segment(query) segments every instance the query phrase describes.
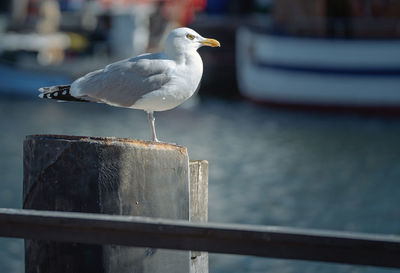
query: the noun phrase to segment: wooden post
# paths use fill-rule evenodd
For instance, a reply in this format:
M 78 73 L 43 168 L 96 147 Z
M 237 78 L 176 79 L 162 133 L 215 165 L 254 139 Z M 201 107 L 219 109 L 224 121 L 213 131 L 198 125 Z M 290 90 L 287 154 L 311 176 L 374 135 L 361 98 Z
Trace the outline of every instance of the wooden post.
M 28 209 L 99 213 L 153 217 L 175 219 L 190 219 L 190 207 L 205 207 L 190 204 L 189 177 L 189 162 L 186 148 L 164 143 L 155 143 L 124 139 L 45 135 L 27 136 L 24 145 L 24 175 L 23 208 Z M 207 272 L 205 271 L 195 271 L 191 252 L 108 245 L 103 246 L 42 241 L 36 240 L 25 240 L 25 265 L 26 273 L 41 272 L 74 272 L 119 273 L 132 272 L 145 273 L 168 272 Z M 205 163 L 197 163 L 199 171 Z M 197 181 L 196 185 L 205 185 Z M 206 200 L 203 196 L 197 200 Z

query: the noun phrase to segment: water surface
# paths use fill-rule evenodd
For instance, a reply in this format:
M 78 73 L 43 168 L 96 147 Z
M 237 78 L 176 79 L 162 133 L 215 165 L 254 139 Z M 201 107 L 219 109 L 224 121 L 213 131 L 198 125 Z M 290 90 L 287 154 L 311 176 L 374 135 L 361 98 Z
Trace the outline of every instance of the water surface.
M 187 147 L 191 158 L 209 160 L 209 221 L 216 222 L 273 225 L 378 233 L 400 234 L 400 143 L 400 118 L 361 116 L 346 114 L 326 114 L 262 108 L 243 102 L 232 102 L 209 100 L 189 109 L 181 108 L 156 114 L 156 125 L 159 138 L 165 141 L 174 142 Z M 145 114 L 141 111 L 114 108 L 105 105 L 80 103 L 57 103 L 52 101 L 0 98 L 0 184 L 0 207 L 21 207 L 22 183 L 22 144 L 26 134 L 60 134 L 126 137 L 140 139 L 150 139 L 150 134 Z M 395 272 L 394 270 L 366 267 L 304 262 L 225 255 L 210 255 L 210 272 L 255 272 L 370 272 Z M 0 239 L 0 266 L 3 272 L 23 272 L 23 244 L 21 240 Z

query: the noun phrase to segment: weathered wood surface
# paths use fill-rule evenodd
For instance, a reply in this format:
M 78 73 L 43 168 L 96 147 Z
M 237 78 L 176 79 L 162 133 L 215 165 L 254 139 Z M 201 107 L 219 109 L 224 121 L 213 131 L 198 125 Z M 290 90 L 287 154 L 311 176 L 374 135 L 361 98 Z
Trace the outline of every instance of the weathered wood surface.
M 194 160 L 189 162 L 190 172 L 190 222 L 208 222 L 208 162 L 204 160 Z M 204 252 L 192 251 L 191 256 L 191 262 L 190 273 L 208 273 L 208 253 Z
M 400 268 L 400 236 L 312 230 L 280 227 L 257 226 L 205 223 L 194 223 L 181 220 L 159 219 L 131 216 L 42 211 L 7 209 L 0 209 L 0 236 L 97 244 L 113 244 L 137 246 L 152 248 L 164 248 L 184 250 L 206 251 L 220 253 L 248 255 L 267 257 L 296 259 L 389 267 Z
M 176 219 L 189 219 L 189 164 L 186 148 L 174 145 L 113 138 L 100 138 L 46 135 L 27 136 L 24 145 L 24 176 L 23 207 L 27 209 L 98 213 L 122 215 L 130 215 Z M 109 245 L 101 246 L 61 243 L 33 240 L 26 240 L 26 272 L 108 272 L 113 273 L 136 272 L 140 273 L 155 272 L 188 272 L 190 268 L 190 251 L 159 250 L 150 248 L 137 248 Z

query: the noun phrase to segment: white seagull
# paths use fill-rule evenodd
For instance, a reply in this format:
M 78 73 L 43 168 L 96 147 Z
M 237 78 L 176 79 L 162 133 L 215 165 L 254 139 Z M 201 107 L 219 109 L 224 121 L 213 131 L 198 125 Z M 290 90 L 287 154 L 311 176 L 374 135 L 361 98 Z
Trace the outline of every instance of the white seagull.
M 203 37 L 190 28 L 176 28 L 169 34 L 165 42 L 164 51 L 152 54 L 146 53 L 133 58 L 122 60 L 108 65 L 103 69 L 91 72 L 68 85 L 45 87 L 39 89 L 41 98 L 54 99 L 62 101 L 78 101 L 104 103 L 112 106 L 146 110 L 150 124 L 153 141 L 158 142 L 155 129 L 153 112 L 169 110 L 179 105 L 192 96 L 197 89 L 201 79 L 203 70 L 203 64 L 197 49 L 203 46 L 219 47 L 220 43 L 216 40 Z

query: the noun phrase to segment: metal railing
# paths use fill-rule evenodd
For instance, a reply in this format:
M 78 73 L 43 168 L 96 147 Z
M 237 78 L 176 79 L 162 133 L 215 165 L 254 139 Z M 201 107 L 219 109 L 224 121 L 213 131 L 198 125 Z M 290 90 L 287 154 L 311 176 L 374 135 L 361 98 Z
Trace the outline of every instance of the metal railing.
M 400 236 L 328 231 L 280 227 L 206 223 L 194 223 L 186 221 L 129 216 L 64 212 L 11 209 L 0 209 L 0 236 L 5 237 L 46 240 L 94 244 L 112 244 L 132 246 L 183 250 L 204 251 L 218 253 L 249 255 L 264 257 L 294 259 L 387 267 L 400 268 Z

